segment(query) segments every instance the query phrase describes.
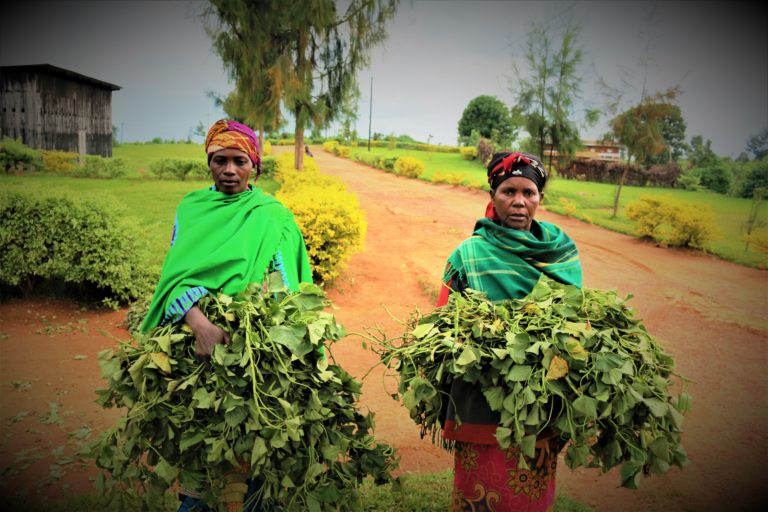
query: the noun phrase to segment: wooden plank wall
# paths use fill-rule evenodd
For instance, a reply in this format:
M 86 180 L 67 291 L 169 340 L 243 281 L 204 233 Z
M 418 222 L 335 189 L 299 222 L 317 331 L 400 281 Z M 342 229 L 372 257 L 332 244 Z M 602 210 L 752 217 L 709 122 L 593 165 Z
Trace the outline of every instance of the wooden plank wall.
M 86 154 L 112 157 L 111 90 L 87 83 L 73 80 L 46 72 L 25 72 L 3 73 L 0 95 L 0 110 L 2 117 L 0 124 L 0 136 L 19 138 L 28 146 L 38 149 L 80 152 L 78 137 L 79 131 L 86 131 Z

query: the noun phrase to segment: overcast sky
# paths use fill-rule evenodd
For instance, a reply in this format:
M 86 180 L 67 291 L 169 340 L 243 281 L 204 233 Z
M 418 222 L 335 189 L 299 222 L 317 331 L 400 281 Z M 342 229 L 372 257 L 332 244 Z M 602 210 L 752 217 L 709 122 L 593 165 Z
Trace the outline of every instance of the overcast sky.
M 584 51 L 583 80 L 580 108 L 605 108 L 606 96 L 598 84 L 600 78 L 615 87 L 623 87 L 628 101 L 639 101 L 644 76 L 650 93 L 678 85 L 683 89 L 678 101 L 688 125 L 687 138 L 703 134 L 718 154 L 736 156 L 743 150 L 748 137 L 768 126 L 768 18 L 755 3 L 721 2 L 631 2 L 415 1 L 403 1 L 384 45 L 373 50 L 370 67 L 360 73 L 359 135 L 367 138 L 371 106 L 373 132 L 408 134 L 419 140 L 451 145 L 457 143 L 457 124 L 467 103 L 477 95 L 492 95 L 512 106 L 515 101 L 513 64 L 527 74 L 523 51 L 530 25 L 549 23 L 555 32 L 569 20 L 580 29 L 578 43 Z M 121 86 L 113 95 L 113 123 L 121 129 L 124 142 L 159 137 L 176 139 L 189 137 L 199 121 L 208 125 L 223 115 L 206 95 L 206 90 L 226 94 L 232 87 L 198 16 L 201 3 L 184 1 L 42 1 L 7 2 L 0 10 L 0 65 L 51 64 Z M 605 117 L 596 127 L 582 131 L 584 139 L 595 138 L 606 132 Z M 654 4 L 659 22 L 652 27 L 646 22 Z M 646 55 L 652 59 L 645 75 L 641 60 Z

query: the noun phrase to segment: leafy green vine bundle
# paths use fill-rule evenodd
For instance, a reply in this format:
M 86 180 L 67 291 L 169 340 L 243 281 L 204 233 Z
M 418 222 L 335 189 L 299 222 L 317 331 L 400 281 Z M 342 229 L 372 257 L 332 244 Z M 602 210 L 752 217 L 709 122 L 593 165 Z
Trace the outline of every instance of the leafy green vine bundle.
M 680 442 L 684 414 L 690 407 L 691 398 L 684 392 L 672 396 L 673 362 L 615 292 L 563 285 L 544 276 L 526 298 L 494 304 L 477 291 L 451 295 L 448 304 L 424 316 L 414 313 L 403 336 L 391 340 L 372 336 L 383 364 L 399 373 L 398 395 L 424 433 L 431 432 L 433 442 L 439 442 L 440 415 L 455 378 L 479 385 L 490 407 L 501 416 L 495 435 L 501 447 L 519 446 L 525 456 L 520 458 L 520 467 L 528 467 L 524 457 L 534 457 L 535 439 L 546 430 L 554 431 L 568 446 L 565 460 L 570 467 L 598 467 L 605 471 L 621 463 L 621 485 L 637 489 L 641 474 L 663 474 L 673 465 L 681 467 L 688 461 Z
M 230 333 L 231 345 L 216 345 L 209 362 L 200 361 L 194 354 L 195 338 L 186 326 L 177 324 L 163 327 L 99 355 L 101 372 L 110 387 L 98 391 L 103 407 L 124 407 L 128 412 L 90 448 L 90 454 L 112 477 L 106 480 L 116 508 L 135 509 L 134 499 L 141 499 L 150 510 L 161 510 L 164 491 L 177 486 L 189 493 L 197 493 L 207 503 L 221 510 L 236 508 L 246 492 L 246 478 L 254 477 L 263 482 L 257 496 L 262 504 L 282 510 L 318 511 L 357 508 L 359 500 L 356 488 L 367 475 L 384 482 L 396 464 L 392 447 L 374 442 L 372 414 L 362 415 L 356 406 L 362 385 L 325 356 L 324 342 L 338 341 L 345 333 L 332 314 L 322 310 L 329 304 L 320 288 L 306 283 L 297 294 L 272 287 L 266 294 L 253 287 L 237 298 L 223 295 L 205 297 L 198 303 L 207 317 Z

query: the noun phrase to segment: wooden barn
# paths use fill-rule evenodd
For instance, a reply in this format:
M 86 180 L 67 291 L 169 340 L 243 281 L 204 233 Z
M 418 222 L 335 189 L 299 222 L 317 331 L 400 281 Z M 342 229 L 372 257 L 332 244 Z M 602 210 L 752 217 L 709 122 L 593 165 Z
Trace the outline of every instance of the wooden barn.
M 35 149 L 53 150 L 112 157 L 112 92 L 121 89 L 118 86 L 68 70 L 47 64 L 37 65 L 9 66 L 0 67 L 0 137 L 21 138 L 23 143 Z

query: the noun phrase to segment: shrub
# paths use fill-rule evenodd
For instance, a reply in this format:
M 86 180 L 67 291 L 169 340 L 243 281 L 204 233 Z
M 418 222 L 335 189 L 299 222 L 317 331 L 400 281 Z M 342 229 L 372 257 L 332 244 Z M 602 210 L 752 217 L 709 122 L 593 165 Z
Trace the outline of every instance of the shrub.
M 42 157 L 42 168 L 46 171 L 58 174 L 72 174 L 77 168 L 79 155 L 73 152 L 53 151 L 41 151 Z
M 678 177 L 677 181 L 677 185 L 682 188 L 686 190 L 696 191 L 701 188 L 700 179 L 699 175 L 697 173 L 688 171 L 684 173 Z
M 410 178 L 418 178 L 423 172 L 425 168 L 425 164 L 421 160 L 411 157 L 399 157 L 395 163 L 395 174 Z
M 635 222 L 636 233 L 640 236 L 651 238 L 658 242 L 669 246 L 688 247 L 703 249 L 705 245 L 716 237 L 716 231 L 711 210 L 706 205 L 694 205 L 667 200 L 661 200 L 657 198 L 642 197 L 639 201 L 633 202 L 628 205 L 626 211 L 627 217 Z
M 91 178 L 117 178 L 123 176 L 126 172 L 127 166 L 125 160 L 121 158 L 105 158 L 94 155 L 86 155 L 85 164 L 83 167 L 79 167 L 73 172 L 73 176 Z
M 151 162 L 149 168 L 150 174 L 158 179 L 175 180 L 185 180 L 189 177 L 193 179 L 206 179 L 209 175 L 209 168 L 205 161 L 196 159 L 159 159 Z
M 327 283 L 333 280 L 345 266 L 354 253 L 362 249 L 366 231 L 366 222 L 355 195 L 349 192 L 341 181 L 333 177 L 321 174 L 313 159 L 305 157 L 305 167 L 301 172 L 293 168 L 292 154 L 278 156 L 278 171 L 275 179 L 281 182 L 281 187 L 276 196 L 294 215 L 297 223 L 304 237 L 313 273 L 313 278 L 316 282 Z
M 262 157 L 261 166 L 261 175 L 264 177 L 271 178 L 275 176 L 277 169 L 277 161 L 275 157 Z
M 454 173 L 447 172 L 443 172 L 439 171 L 434 173 L 431 179 L 432 183 L 443 183 L 456 186 L 463 185 L 467 178 L 466 174 L 453 172 Z
M 698 168 L 694 171 L 699 176 L 701 186 L 718 193 L 724 194 L 728 193 L 733 178 L 731 170 L 721 165 L 714 165 L 714 166 Z
M 468 160 L 470 161 L 476 159 L 478 155 L 477 147 L 461 147 L 460 150 L 461 155 L 464 160 Z
M 764 254 L 768 255 L 768 230 L 764 229 L 757 229 L 743 236 L 747 248 L 751 247 Z
M 495 146 L 491 140 L 481 137 L 478 142 L 476 150 L 477 150 L 477 158 L 484 166 L 488 164 L 491 158 L 495 151 Z
M 0 284 L 28 292 L 47 282 L 62 282 L 81 296 L 100 299 L 109 306 L 127 302 L 150 292 L 154 277 L 146 268 L 145 247 L 139 231 L 131 221 L 122 218 L 114 207 L 103 203 L 85 202 L 79 203 L 64 197 L 40 198 L 14 194 L 0 195 Z
M 15 140 L 5 136 L 0 142 L 0 167 L 7 173 L 35 170 L 38 166 L 41 160 L 40 152 L 30 148 L 21 142 L 21 140 Z
M 322 146 L 324 150 L 328 152 L 333 153 L 336 146 L 339 145 L 339 142 L 335 140 L 330 140 L 323 142 Z
M 345 158 L 349 158 L 351 155 L 351 148 L 346 146 L 339 145 L 335 145 L 333 150 L 334 154 L 340 157 Z
M 765 157 L 759 161 L 751 162 L 749 165 L 750 169 L 745 179 L 740 195 L 743 197 L 749 198 L 753 197 L 754 191 L 759 188 L 768 189 L 768 157 Z
M 270 156 L 272 153 L 272 145 L 269 140 L 264 140 L 264 145 L 262 149 L 262 156 L 267 157 L 265 156 Z

